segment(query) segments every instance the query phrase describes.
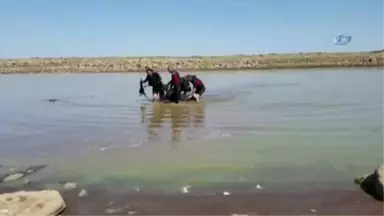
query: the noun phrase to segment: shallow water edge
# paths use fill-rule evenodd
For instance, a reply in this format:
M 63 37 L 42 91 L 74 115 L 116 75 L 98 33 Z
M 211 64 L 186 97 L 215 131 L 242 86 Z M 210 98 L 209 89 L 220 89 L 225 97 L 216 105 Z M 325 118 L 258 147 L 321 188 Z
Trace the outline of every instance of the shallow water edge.
M 325 190 L 314 190 L 295 192 L 285 192 L 278 190 L 269 189 L 250 192 L 218 193 L 189 193 L 167 194 L 152 192 L 150 193 L 137 190 L 129 193 L 125 192 L 110 191 L 100 188 L 93 188 L 87 189 L 87 196 L 79 196 L 79 192 L 84 189 L 78 188 L 67 190 L 61 189 L 60 192 L 66 202 L 67 208 L 62 215 L 232 215 L 236 214 L 257 215 L 383 215 L 383 204 L 367 196 L 357 188 Z M 31 184 L 16 188 L 0 186 L 0 193 L 11 192 L 18 190 L 25 190 L 30 191 L 44 189 L 44 188 Z M 235 191 L 233 188 L 228 190 Z

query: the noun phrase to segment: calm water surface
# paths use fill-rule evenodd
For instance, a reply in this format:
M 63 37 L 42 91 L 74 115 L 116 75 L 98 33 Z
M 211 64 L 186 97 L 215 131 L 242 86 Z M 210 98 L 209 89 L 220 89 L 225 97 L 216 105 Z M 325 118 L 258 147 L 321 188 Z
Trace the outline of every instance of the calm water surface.
M 143 73 L 114 74 L 58 74 L 0 75 L 0 163 L 12 166 L 47 163 L 49 167 L 32 178 L 70 178 L 83 183 L 102 183 L 110 185 L 176 187 L 187 184 L 226 183 L 256 183 L 261 182 L 265 185 L 295 183 L 352 181 L 353 177 L 369 171 L 383 161 L 383 69 L 312 69 L 269 72 L 240 71 L 222 72 L 200 72 L 196 74 L 205 82 L 207 89 L 203 102 L 191 104 L 158 104 L 149 102 L 138 95 L 138 82 Z M 169 73 L 162 73 L 164 79 L 169 81 Z M 51 98 L 59 99 L 54 103 L 47 102 Z

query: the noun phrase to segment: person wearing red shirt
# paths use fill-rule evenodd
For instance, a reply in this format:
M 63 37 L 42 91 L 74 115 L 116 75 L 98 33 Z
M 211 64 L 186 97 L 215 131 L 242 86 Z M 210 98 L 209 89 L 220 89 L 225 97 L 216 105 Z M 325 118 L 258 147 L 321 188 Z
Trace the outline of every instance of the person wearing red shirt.
M 171 75 L 170 89 L 172 89 L 172 93 L 171 100 L 176 103 L 179 103 L 180 99 L 180 87 L 181 81 L 179 73 L 174 69 L 169 67 L 168 66 L 168 71 Z
M 195 75 L 189 76 L 191 75 L 187 75 L 187 80 L 191 82 L 193 84 L 194 88 L 193 96 L 197 102 L 199 99 L 205 91 L 206 89 L 204 83 Z

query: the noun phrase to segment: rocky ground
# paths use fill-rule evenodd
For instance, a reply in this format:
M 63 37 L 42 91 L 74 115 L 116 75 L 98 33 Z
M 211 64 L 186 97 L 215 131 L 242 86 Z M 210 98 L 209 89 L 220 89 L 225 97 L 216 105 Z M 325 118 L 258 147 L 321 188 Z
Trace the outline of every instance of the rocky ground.
M 143 71 L 145 66 L 152 67 L 159 71 L 165 71 L 169 65 L 181 71 L 216 70 L 251 69 L 273 69 L 296 68 L 327 67 L 353 67 L 362 66 L 375 67 L 384 65 L 384 50 L 379 51 L 365 52 L 337 53 L 305 53 L 283 54 L 249 55 L 221 56 L 202 56 L 180 57 L 120 57 L 86 58 L 77 57 L 65 58 L 41 58 L 19 59 L 0 59 L 0 73 L 35 73 L 46 72 L 50 73 L 69 72 L 132 72 Z
M 65 209 L 62 215 L 237 215 L 265 215 L 269 214 L 280 215 L 383 215 L 382 188 L 384 167 L 382 166 L 371 174 L 356 179 L 356 183 L 360 185 L 363 190 L 358 187 L 353 187 L 353 180 L 349 189 L 331 190 L 312 190 L 289 192 L 279 189 L 266 189 L 259 185 L 256 186 L 254 191 L 246 192 L 238 192 L 232 187 L 231 192 L 223 191 L 212 193 L 197 192 L 188 187 L 182 188 L 179 193 L 168 194 L 137 189 L 129 191 L 112 191 L 94 185 L 86 188 L 81 188 L 74 182 L 61 182 L 62 188 L 58 191 L 65 203 Z M 42 168 L 44 166 L 35 166 L 23 169 L 23 176 L 10 180 L 10 176 L 14 176 L 21 171 L 12 170 L 3 175 L 0 185 L 0 215 L 8 215 L 10 198 L 4 198 L 4 194 L 19 191 L 42 191 L 46 189 L 37 182 L 24 181 L 26 177 L 39 171 L 36 167 Z M 60 197 L 54 196 L 54 192 L 44 193 L 49 194 L 57 200 L 55 207 L 59 210 Z M 14 186 L 7 184 L 13 181 L 22 181 L 20 185 Z M 51 210 L 52 214 L 39 214 L 42 215 L 53 215 L 60 212 Z M 21 201 L 26 200 L 17 195 L 12 195 Z M 26 208 L 24 202 L 24 207 L 19 207 L 30 211 L 34 208 Z M 43 207 L 44 205 L 34 202 L 33 205 Z M 41 200 L 48 195 L 42 195 Z M 12 208 L 16 209 L 14 203 Z M 38 215 L 39 211 L 34 214 Z

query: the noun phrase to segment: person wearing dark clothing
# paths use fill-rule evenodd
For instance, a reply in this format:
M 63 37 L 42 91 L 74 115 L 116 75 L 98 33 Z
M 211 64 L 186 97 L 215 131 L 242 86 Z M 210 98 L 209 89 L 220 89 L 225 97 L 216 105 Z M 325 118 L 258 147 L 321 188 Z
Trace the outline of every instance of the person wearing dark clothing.
M 141 82 L 145 83 L 148 82 L 148 86 L 151 86 L 154 100 L 158 100 L 163 98 L 164 96 L 164 88 L 160 74 L 152 69 L 148 67 L 146 67 L 146 72 L 147 74 L 146 79 Z
M 186 77 L 181 77 L 180 82 L 181 80 L 180 91 L 185 94 L 186 94 L 186 93 L 191 91 L 191 86 L 190 88 L 189 82 Z
M 181 81 L 179 73 L 175 70 L 170 68 L 168 68 L 168 71 L 171 75 L 170 89 L 171 89 L 173 93 L 172 96 L 171 100 L 176 103 L 179 103 L 180 97 L 180 91 Z
M 191 75 L 193 76 L 188 76 L 187 78 L 192 84 L 194 88 L 194 91 L 193 96 L 197 102 L 199 99 L 205 91 L 206 90 L 205 87 L 204 83 L 198 78 L 197 79 L 196 75 Z
M 188 82 L 186 78 L 187 77 L 180 77 L 180 98 L 179 100 L 184 100 L 186 97 L 187 99 L 187 94 L 192 91 L 189 80 Z M 167 85 L 168 88 L 168 90 L 172 83 L 172 80 L 171 79 Z M 167 95 L 168 95 L 167 97 L 168 99 L 171 94 L 172 96 L 173 91 L 169 91 Z M 180 99 L 182 98 L 184 98 L 184 99 Z
M 198 78 L 194 75 L 192 77 L 192 83 L 195 89 L 195 93 L 201 96 L 205 91 L 205 86 L 203 82 Z

